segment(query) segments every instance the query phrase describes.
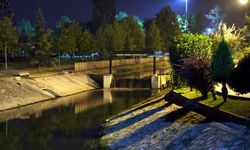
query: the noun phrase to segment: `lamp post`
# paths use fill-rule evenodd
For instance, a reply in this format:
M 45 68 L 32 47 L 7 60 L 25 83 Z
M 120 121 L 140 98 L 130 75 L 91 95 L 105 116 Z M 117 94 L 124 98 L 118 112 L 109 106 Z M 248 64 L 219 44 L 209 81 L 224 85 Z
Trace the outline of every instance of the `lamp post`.
M 240 4 L 245 5 L 250 1 L 248 0 L 239 0 Z
M 185 9 L 186 17 L 186 32 L 188 29 L 188 0 L 184 0 L 186 1 L 186 11 Z

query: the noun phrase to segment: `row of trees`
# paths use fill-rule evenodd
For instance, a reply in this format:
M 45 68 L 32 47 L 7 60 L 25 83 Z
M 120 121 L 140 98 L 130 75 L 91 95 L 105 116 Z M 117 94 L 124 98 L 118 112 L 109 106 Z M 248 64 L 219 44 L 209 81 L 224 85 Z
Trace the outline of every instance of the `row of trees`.
M 181 33 L 177 22 L 175 13 L 169 7 L 165 7 L 157 14 L 155 18 L 148 20 L 145 24 L 145 26 L 139 18 L 134 16 L 128 16 L 115 20 L 111 23 L 97 23 L 98 27 L 94 31 L 91 27 L 83 25 L 76 21 L 72 20 L 68 17 L 64 16 L 60 18 L 53 30 L 47 29 L 45 27 L 45 18 L 40 8 L 37 10 L 35 20 L 35 28 L 28 20 L 24 20 L 17 26 L 14 25 L 11 18 L 6 17 L 0 20 L 1 40 L 1 50 L 6 50 L 1 52 L 2 56 L 5 56 L 6 66 L 7 70 L 7 57 L 16 54 L 21 54 L 34 64 L 41 65 L 53 65 L 57 60 L 53 56 L 61 56 L 63 54 L 67 54 L 71 55 L 76 54 L 87 55 L 96 52 L 103 56 L 104 60 L 109 54 L 111 50 L 123 50 L 127 51 L 140 50 L 161 50 L 166 51 L 171 44 L 175 36 Z M 105 16 L 104 18 L 100 16 L 105 22 Z M 60 63 L 60 57 L 59 57 L 59 65 Z

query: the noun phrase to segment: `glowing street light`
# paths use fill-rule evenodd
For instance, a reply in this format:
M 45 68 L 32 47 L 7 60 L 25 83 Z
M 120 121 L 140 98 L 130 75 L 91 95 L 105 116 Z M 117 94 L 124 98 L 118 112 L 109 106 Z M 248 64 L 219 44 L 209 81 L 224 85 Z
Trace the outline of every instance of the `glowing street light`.
M 188 0 L 184 0 L 186 1 L 186 12 L 185 10 L 186 14 L 186 31 L 188 28 Z
M 248 2 L 248 0 L 239 0 L 239 1 L 242 5 L 246 5 Z

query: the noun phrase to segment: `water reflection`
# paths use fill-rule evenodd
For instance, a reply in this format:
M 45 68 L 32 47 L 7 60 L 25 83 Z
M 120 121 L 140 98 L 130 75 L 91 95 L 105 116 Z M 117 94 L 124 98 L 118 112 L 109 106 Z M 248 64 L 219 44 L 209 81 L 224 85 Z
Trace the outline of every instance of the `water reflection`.
M 102 124 L 104 119 L 111 115 L 117 114 L 122 111 L 144 100 L 154 94 L 151 90 L 101 90 L 99 91 L 91 91 L 71 96 L 35 104 L 3 112 L 0 113 L 0 145 L 1 149 L 43 149 L 98 149 L 101 147 L 99 140 L 100 134 L 102 130 Z

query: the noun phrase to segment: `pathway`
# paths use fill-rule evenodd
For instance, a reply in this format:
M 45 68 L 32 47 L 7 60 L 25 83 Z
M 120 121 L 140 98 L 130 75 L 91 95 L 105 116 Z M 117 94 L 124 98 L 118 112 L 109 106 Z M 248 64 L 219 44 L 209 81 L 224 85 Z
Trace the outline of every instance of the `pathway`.
M 196 150 L 203 149 L 224 149 L 232 150 L 241 149 L 250 149 L 250 132 L 247 127 L 237 124 L 229 122 L 219 122 L 213 121 L 200 114 L 179 106 L 162 101 L 146 106 L 141 109 L 130 110 L 110 119 L 106 124 L 107 127 L 102 138 L 103 141 L 106 141 L 111 149 L 137 149 L 141 150 L 154 149 L 173 149 L 179 150 L 192 149 Z

